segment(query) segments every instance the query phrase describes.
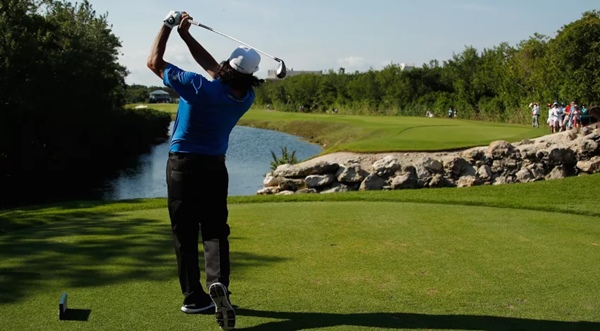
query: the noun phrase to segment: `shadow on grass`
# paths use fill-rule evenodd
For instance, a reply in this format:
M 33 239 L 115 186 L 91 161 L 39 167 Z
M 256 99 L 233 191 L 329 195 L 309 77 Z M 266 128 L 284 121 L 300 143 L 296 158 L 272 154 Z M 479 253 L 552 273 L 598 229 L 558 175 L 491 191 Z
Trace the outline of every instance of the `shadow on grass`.
M 111 212 L 121 209 L 121 211 L 134 210 L 136 206 L 142 206 L 146 207 L 150 204 L 155 206 L 159 206 L 159 200 L 154 201 L 150 199 L 131 199 L 133 200 L 110 201 L 93 200 L 87 201 L 72 201 L 54 204 L 34 206 L 29 206 L 17 209 L 0 210 L 0 237 L 15 230 L 21 230 L 29 227 L 36 226 L 57 220 L 64 219 L 67 214 L 71 217 L 85 217 L 93 213 L 98 213 L 99 211 L 90 209 L 106 207 L 112 208 Z M 166 201 L 164 204 L 166 209 Z
M 575 322 L 557 321 L 491 316 L 463 315 L 437 315 L 406 313 L 375 313 L 341 314 L 281 312 L 273 312 L 244 309 L 239 309 L 235 312 L 240 316 L 249 316 L 265 318 L 271 318 L 281 320 L 247 328 L 236 328 L 240 330 L 265 331 L 277 330 L 282 331 L 291 331 L 322 328 L 338 326 L 351 326 L 390 329 L 405 329 L 458 330 L 512 331 L 522 330 L 527 331 L 591 331 L 600 330 L 600 322 Z
M 43 219 L 40 224 L 17 231 L 11 231 L 0 236 L 0 304 L 14 303 L 23 300 L 30 294 L 47 291 L 50 286 L 61 286 L 57 292 L 72 288 L 97 287 L 127 282 L 146 281 L 165 281 L 177 279 L 176 261 L 172 242 L 169 221 L 158 215 L 155 219 L 133 218 L 113 213 L 89 212 L 78 212 L 73 214 L 47 215 L 40 215 Z M 232 253 L 232 260 L 244 261 L 238 268 L 254 267 L 280 262 L 281 258 L 243 253 Z
M 91 310 L 87 309 L 68 309 L 63 317 L 63 320 L 72 321 L 76 321 L 87 322 L 91 313 Z

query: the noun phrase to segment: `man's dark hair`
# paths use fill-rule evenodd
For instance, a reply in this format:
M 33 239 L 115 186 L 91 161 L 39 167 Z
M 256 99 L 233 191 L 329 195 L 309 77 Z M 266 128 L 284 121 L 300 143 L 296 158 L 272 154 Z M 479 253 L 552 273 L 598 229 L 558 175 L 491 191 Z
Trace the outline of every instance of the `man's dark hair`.
M 228 61 L 222 61 L 218 75 L 221 82 L 229 86 L 233 89 L 247 91 L 254 87 L 259 87 L 265 81 L 262 79 L 260 79 L 251 74 L 244 74 L 237 71 L 231 67 Z

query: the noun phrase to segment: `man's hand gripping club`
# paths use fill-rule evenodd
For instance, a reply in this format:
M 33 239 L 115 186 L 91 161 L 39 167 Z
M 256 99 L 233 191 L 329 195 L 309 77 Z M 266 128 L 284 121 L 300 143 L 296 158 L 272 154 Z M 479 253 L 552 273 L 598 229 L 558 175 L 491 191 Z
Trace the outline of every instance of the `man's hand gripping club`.
M 178 11 L 170 11 L 167 15 L 163 22 L 164 22 L 165 26 L 169 27 L 171 29 L 179 25 L 181 21 L 182 12 Z

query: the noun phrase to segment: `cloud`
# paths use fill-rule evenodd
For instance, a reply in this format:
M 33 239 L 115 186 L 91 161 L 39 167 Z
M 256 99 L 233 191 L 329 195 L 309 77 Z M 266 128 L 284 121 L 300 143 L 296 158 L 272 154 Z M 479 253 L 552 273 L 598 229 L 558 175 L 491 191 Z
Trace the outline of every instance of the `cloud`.
M 347 69 L 352 70 L 357 70 L 364 69 L 366 66 L 366 61 L 364 58 L 356 56 L 352 56 L 344 58 L 338 60 L 338 65 Z

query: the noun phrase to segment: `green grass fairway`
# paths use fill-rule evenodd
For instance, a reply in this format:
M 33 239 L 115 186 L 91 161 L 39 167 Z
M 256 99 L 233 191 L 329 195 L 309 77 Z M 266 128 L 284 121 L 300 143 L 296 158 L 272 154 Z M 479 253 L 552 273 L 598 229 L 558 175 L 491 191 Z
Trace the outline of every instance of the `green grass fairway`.
M 242 117 L 240 125 L 255 127 L 286 132 L 320 144 L 325 147 L 323 154 L 342 151 L 361 152 L 424 151 L 452 150 L 486 145 L 495 140 L 504 140 L 514 142 L 543 135 L 547 133 L 543 128 L 534 129 L 526 125 L 502 124 L 497 123 L 441 118 L 390 116 L 366 116 L 277 112 L 253 108 Z M 168 112 L 174 117 L 177 111 L 177 104 L 148 104 L 152 108 Z M 134 108 L 137 104 L 127 106 Z
M 600 214 L 594 194 L 600 184 L 600 175 L 545 182 L 455 189 L 432 189 L 323 195 L 231 197 L 230 209 L 232 260 L 232 299 L 238 307 L 238 330 L 290 331 L 295 330 L 541 330 L 600 330 Z M 178 311 L 181 303 L 165 199 L 106 203 L 78 203 L 0 212 L 0 330 L 219 330 L 211 315 L 186 315 Z M 58 321 L 58 302 L 63 291 L 69 291 L 69 303 L 79 321 Z
M 129 104 L 125 107 L 130 108 L 134 108 L 134 107 L 142 105 L 142 106 L 146 106 L 153 109 L 162 111 L 167 112 L 173 115 L 175 115 L 177 111 L 178 104 L 161 103 L 147 104 L 143 103 L 139 103 L 137 104 Z
M 506 140 L 512 142 L 543 135 L 547 132 L 542 129 L 535 129 L 525 125 L 504 124 L 454 119 L 417 117 L 391 116 L 366 116 L 321 114 L 287 113 L 268 111 L 260 109 L 252 109 L 241 119 L 240 124 L 282 131 L 306 138 L 314 142 L 319 142 L 326 147 L 325 153 L 341 151 L 365 152 L 412 151 L 429 151 L 458 149 L 486 145 L 495 140 Z

